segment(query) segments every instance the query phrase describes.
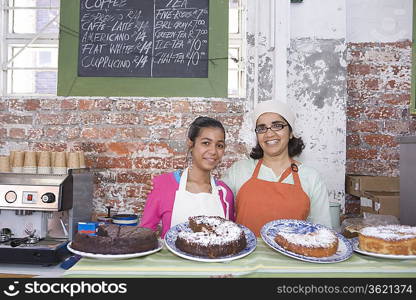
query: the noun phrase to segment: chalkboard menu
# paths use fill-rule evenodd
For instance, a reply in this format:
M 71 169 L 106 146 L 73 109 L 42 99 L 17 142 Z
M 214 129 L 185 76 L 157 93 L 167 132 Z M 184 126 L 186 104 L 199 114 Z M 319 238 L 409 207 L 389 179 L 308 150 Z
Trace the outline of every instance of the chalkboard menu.
M 204 78 L 208 77 L 208 22 L 209 0 L 80 0 L 80 25 L 78 59 L 78 76 L 83 77 L 153 77 Z
M 60 20 L 57 93 L 60 96 L 109 96 L 120 97 L 124 96 L 161 97 L 228 97 L 228 28 L 229 0 L 61 0 L 60 5 Z

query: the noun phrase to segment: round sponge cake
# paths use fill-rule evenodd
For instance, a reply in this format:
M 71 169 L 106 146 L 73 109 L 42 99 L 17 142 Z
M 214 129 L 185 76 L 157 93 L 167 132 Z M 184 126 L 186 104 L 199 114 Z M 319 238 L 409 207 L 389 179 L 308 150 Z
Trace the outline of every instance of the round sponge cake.
M 359 248 L 365 251 L 383 254 L 394 255 L 416 255 L 416 226 L 396 225 L 386 225 L 382 226 L 371 226 L 361 229 L 358 236 L 359 244 Z
M 126 254 L 143 252 L 152 250 L 158 247 L 158 240 L 156 234 L 151 229 L 134 226 L 122 226 L 114 224 L 103 224 L 98 227 L 97 235 L 95 236 L 77 233 L 76 234 L 71 244 L 71 247 L 76 250 L 89 253 L 102 254 Z
M 275 237 L 275 242 L 285 249 L 298 254 L 306 256 L 315 257 L 327 257 L 332 255 L 336 253 L 338 246 L 338 239 L 334 232 L 326 228 L 315 228 L 311 226 L 312 231 L 305 233 L 300 233 L 288 232 L 280 231 Z
M 247 243 L 244 231 L 240 226 L 233 222 L 217 216 L 195 216 L 189 218 L 189 225 L 190 231 L 179 231 L 175 244 L 177 248 L 185 252 L 195 255 L 213 258 L 235 254 L 245 249 Z

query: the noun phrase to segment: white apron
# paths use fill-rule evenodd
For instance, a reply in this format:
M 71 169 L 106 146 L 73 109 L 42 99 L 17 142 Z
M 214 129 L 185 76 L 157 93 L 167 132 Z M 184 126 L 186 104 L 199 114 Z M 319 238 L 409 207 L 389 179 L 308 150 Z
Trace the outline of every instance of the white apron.
M 193 193 L 186 191 L 186 186 L 188 174 L 188 168 L 186 168 L 181 176 L 179 184 L 179 188 L 176 192 L 171 221 L 171 227 L 184 222 L 188 222 L 188 217 L 201 215 L 212 216 L 218 216 L 229 219 L 228 212 L 228 203 L 226 200 L 226 191 L 224 187 L 220 186 L 216 186 L 213 176 L 211 174 L 211 193 Z M 219 194 L 219 189 L 221 189 L 223 193 L 223 198 L 226 205 L 226 215 L 224 215 L 224 211 Z

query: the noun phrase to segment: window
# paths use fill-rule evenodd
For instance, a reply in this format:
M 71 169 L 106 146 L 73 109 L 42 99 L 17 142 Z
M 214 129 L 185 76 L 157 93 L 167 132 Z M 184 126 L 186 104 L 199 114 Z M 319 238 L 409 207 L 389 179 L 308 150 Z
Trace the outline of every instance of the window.
M 56 95 L 58 54 L 59 12 L 60 0 L 1 0 L 0 15 L 1 25 L 0 38 L 1 42 L 0 57 L 2 68 L 0 74 L 0 92 L 1 96 L 12 95 Z M 245 71 L 244 60 L 245 50 L 244 46 L 245 42 L 245 0 L 230 0 L 229 5 L 229 82 L 228 93 L 230 97 L 243 97 L 245 93 Z
M 245 19 L 246 21 L 245 12 L 245 0 L 230 0 L 229 7 L 229 50 L 228 73 L 228 95 L 231 97 L 244 97 L 245 93 L 245 59 L 244 61 L 245 53 Z
M 2 44 L 0 57 L 1 57 L 2 68 L 0 77 L 1 91 L 1 95 L 51 95 L 56 94 L 56 85 L 58 42 L 59 14 L 59 0 L 1 0 L 1 36 Z

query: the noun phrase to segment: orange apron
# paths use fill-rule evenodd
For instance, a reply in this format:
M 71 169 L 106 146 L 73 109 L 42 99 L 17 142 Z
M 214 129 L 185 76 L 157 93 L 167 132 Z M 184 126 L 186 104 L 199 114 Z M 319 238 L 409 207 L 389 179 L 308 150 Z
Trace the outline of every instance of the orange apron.
M 292 161 L 291 165 L 282 175 L 278 182 L 274 182 L 263 180 L 257 178 L 263 161 L 259 160 L 253 173 L 251 178 L 244 183 L 237 194 L 236 201 L 236 222 L 248 227 L 256 236 L 260 236 L 260 231 L 263 225 L 273 220 L 280 219 L 291 219 L 306 220 L 309 214 L 310 208 L 310 201 L 308 196 L 303 190 L 299 178 L 297 165 Z M 294 184 L 281 183 L 285 178 L 292 173 Z

